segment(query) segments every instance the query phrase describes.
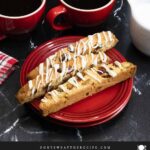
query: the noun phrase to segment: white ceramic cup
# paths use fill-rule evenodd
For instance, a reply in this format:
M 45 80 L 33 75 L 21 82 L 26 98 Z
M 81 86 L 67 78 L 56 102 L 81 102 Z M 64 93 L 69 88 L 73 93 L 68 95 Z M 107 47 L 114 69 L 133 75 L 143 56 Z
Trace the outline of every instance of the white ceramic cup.
M 149 56 L 150 56 L 150 2 L 149 0 L 145 0 L 141 2 L 142 1 L 137 0 L 134 4 L 134 0 L 132 0 L 132 3 L 130 3 L 131 7 L 130 27 L 130 29 L 132 40 L 137 49 L 138 49 L 145 54 Z

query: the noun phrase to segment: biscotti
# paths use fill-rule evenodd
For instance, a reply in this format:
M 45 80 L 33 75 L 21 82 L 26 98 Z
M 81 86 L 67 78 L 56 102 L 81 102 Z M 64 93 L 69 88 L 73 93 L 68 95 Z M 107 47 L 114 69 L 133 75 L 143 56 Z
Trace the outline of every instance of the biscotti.
M 47 67 L 50 68 L 57 64 L 60 65 L 62 62 L 70 60 L 76 57 L 77 56 L 89 54 L 93 53 L 97 53 L 100 51 L 106 52 L 105 51 L 110 49 L 114 47 L 118 41 L 118 40 L 112 32 L 108 31 L 107 32 L 103 32 L 94 34 L 95 35 L 90 35 L 87 37 L 82 39 L 75 43 L 69 44 L 68 47 L 62 49 L 57 52 L 53 55 L 52 55 L 46 59 L 46 61 L 42 63 L 30 72 L 27 76 L 28 79 L 34 79 L 38 74 L 39 76 L 41 68 L 44 68 L 45 71 Z
M 136 67 L 133 63 L 125 62 L 121 63 L 117 61 L 114 62 L 114 63 L 106 65 L 107 64 L 103 64 L 97 67 L 93 67 L 89 69 L 78 72 L 79 76 L 75 76 L 71 78 L 63 84 L 58 87 L 58 88 L 47 93 L 41 101 L 39 106 L 41 111 L 44 116 L 48 116 L 47 115 L 58 111 L 85 98 L 94 94 L 107 88 L 123 81 L 129 78 L 133 77 L 136 71 Z
M 19 102 L 23 104 L 24 103 L 32 101 L 34 99 L 44 95 L 47 91 L 53 90 L 53 89 L 58 87 L 59 84 L 61 84 L 71 77 L 75 75 L 79 71 L 83 71 L 81 70 L 87 69 L 102 63 L 109 63 L 110 59 L 104 52 L 100 52 L 97 54 L 93 54 L 93 53 L 82 56 L 82 55 L 75 58 L 69 61 L 65 62 L 65 60 L 62 64 L 58 65 L 58 64 L 55 65 L 51 68 L 46 67 L 46 70 L 44 70 L 44 67 L 40 68 L 40 75 L 38 75 L 35 79 L 31 80 L 29 80 L 27 84 L 22 87 L 18 92 L 16 96 Z M 79 73 L 78 76 L 80 76 Z

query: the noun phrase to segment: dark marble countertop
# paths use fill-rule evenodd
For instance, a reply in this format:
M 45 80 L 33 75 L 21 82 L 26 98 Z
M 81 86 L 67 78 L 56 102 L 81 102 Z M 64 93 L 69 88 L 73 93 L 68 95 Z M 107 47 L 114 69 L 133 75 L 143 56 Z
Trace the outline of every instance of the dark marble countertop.
M 149 117 L 150 113 L 150 94 L 149 90 L 150 86 L 150 59 L 146 56 L 139 52 L 133 45 L 131 41 L 130 33 L 129 28 L 129 15 L 130 11 L 129 6 L 125 0 L 118 0 L 114 11 L 107 22 L 92 29 L 86 29 L 82 30 L 78 28 L 75 28 L 68 31 L 60 32 L 55 31 L 50 28 L 48 24 L 44 19 L 38 26 L 30 35 L 29 37 L 23 40 L 17 40 L 8 38 L 3 41 L 0 41 L 0 50 L 18 59 L 19 63 L 16 69 L 6 82 L 0 87 L 0 141 L 67 141 L 65 142 L 72 141 L 150 141 L 150 121 Z M 32 50 L 44 42 L 48 40 L 62 36 L 69 35 L 86 35 L 103 30 L 110 30 L 115 33 L 118 38 L 120 42 L 116 47 L 129 61 L 133 62 L 138 65 L 138 70 L 136 75 L 131 98 L 129 103 L 125 109 L 115 118 L 105 124 L 83 129 L 65 127 L 50 123 L 47 122 L 38 116 L 25 106 L 20 106 L 15 98 L 15 94 L 20 87 L 19 78 L 20 70 L 23 63 L 26 58 Z M 47 0 L 47 11 L 52 7 L 57 5 L 59 1 L 53 0 Z

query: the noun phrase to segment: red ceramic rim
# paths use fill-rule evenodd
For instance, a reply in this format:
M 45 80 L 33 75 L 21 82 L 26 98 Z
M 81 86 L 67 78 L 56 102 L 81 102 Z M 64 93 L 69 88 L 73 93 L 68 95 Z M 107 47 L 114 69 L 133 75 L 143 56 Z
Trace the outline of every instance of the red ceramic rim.
M 65 122 L 58 120 L 57 120 L 53 118 L 47 118 L 48 120 L 49 121 L 56 124 L 63 126 L 74 128 L 86 128 L 94 126 L 103 124 L 111 120 L 116 117 L 117 117 L 117 116 L 124 108 L 127 104 L 127 102 L 126 100 L 122 107 L 115 112 L 113 112 L 115 113 L 103 119 L 96 121 L 84 123 L 80 122 L 82 123 L 75 123 Z M 34 107 L 31 107 L 31 108 L 35 110 Z
M 119 114 L 123 109 L 125 106 L 123 107 L 113 114 L 112 115 L 100 120 L 92 122 L 84 123 L 72 123 L 64 122 L 57 120 L 54 119 L 49 121 L 53 122 L 51 123 L 55 123 L 59 125 L 73 128 L 86 128 L 94 126 L 103 124 L 111 120 L 116 117 L 118 116 L 116 115 L 120 115 Z
M 105 119 L 114 114 L 121 109 L 123 109 L 128 102 L 131 95 L 133 82 L 133 79 L 129 79 L 125 81 L 112 87 L 105 90 L 93 96 L 79 102 L 60 111 L 56 113 L 49 115 L 50 118 L 56 119 L 60 121 L 74 123 L 84 123 L 93 122 Z M 81 36 L 68 36 L 66 37 L 59 38 L 52 40 L 51 40 L 43 44 L 31 52 L 31 53 L 27 58 L 24 63 L 22 67 L 20 75 L 20 79 L 21 85 L 23 85 L 27 82 L 26 77 L 27 73 L 31 71 L 34 68 L 41 62 L 45 60 L 45 58 L 46 58 L 54 53 L 58 50 L 62 48 L 67 46 L 68 44 L 76 41 L 82 38 Z M 122 62 L 127 60 L 116 50 L 112 49 L 106 52 L 111 58 L 113 60 L 117 60 Z M 31 101 L 31 105 L 37 110 L 40 111 L 39 108 L 39 102 L 40 101 L 36 100 L 32 102 Z M 94 110 L 87 111 L 86 108 L 84 109 L 83 105 L 87 105 L 88 109 L 92 108 Z M 109 97 L 109 93 L 117 93 L 111 98 L 107 98 Z M 81 105 L 81 107 L 83 112 L 78 111 L 79 109 L 75 112 L 76 108 L 80 108 Z M 103 102 L 104 107 L 100 106 L 99 102 Z M 107 99 L 108 103 L 104 104 L 106 99 Z M 98 101 L 99 99 L 103 99 L 103 101 Z M 89 102 L 90 108 L 88 105 Z M 97 108 L 97 104 L 98 102 L 98 107 Z

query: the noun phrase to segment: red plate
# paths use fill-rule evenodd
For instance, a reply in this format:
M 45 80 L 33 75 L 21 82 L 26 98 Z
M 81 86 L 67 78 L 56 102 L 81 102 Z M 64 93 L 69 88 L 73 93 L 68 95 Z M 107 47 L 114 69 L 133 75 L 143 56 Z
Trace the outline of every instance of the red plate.
M 59 125 L 70 127 L 77 128 L 85 128 L 98 125 L 105 123 L 117 116 L 123 109 L 125 107 L 122 107 L 122 108 L 110 116 L 100 120 L 92 122 L 84 123 L 72 123 L 60 121 L 55 119 L 53 119 L 49 120 L 53 123 L 55 123 Z
M 105 120 L 111 116 L 114 116 L 114 114 L 125 107 L 129 100 L 132 91 L 133 79 L 128 79 L 128 80 L 109 88 L 93 96 L 89 97 L 58 112 L 48 116 L 55 119 L 56 119 L 60 121 L 71 123 L 85 123 L 94 122 L 98 121 L 101 122 L 101 120 Z M 22 67 L 20 77 L 21 85 L 23 85 L 27 82 L 26 77 L 27 73 L 31 71 L 34 68 L 40 63 L 46 59 L 46 58 L 62 48 L 67 46 L 70 43 L 74 42 L 78 40 L 83 37 L 77 36 L 66 36 L 68 37 L 64 37 L 49 41 L 40 46 L 33 51 L 27 58 Z M 117 50 L 113 49 L 107 51 L 107 53 L 112 60 L 117 60 L 121 62 L 125 61 L 125 59 Z M 35 100 L 30 104 L 37 110 L 39 110 L 39 100 Z

